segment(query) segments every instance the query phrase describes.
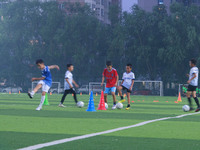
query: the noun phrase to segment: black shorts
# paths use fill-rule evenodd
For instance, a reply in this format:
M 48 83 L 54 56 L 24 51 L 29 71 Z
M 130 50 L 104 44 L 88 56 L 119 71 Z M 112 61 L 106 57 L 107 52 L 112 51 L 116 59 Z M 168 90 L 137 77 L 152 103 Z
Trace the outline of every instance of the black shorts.
M 192 91 L 196 91 L 197 87 L 198 86 L 195 86 L 189 85 L 187 91 L 194 92 Z
M 132 91 L 122 85 L 121 84 L 122 90 L 125 90 L 129 93 L 133 92 Z

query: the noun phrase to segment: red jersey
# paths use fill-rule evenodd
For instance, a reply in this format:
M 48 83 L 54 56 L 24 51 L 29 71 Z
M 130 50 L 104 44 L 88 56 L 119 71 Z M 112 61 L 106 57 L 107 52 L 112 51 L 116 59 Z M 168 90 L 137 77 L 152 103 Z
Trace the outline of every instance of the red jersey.
M 117 69 L 112 68 L 111 72 L 110 70 L 109 72 L 106 67 L 103 72 L 103 76 L 105 77 L 107 82 L 106 81 L 106 86 L 107 88 L 114 87 L 115 86 L 118 74 L 116 70 Z

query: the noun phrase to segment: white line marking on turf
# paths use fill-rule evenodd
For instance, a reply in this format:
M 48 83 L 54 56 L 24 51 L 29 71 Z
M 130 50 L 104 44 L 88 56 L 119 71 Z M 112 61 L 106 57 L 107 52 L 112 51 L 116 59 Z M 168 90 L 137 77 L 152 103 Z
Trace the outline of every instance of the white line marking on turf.
M 97 136 L 100 135 L 106 134 L 114 132 L 123 130 L 127 129 L 141 126 L 151 123 L 155 122 L 160 121 L 171 119 L 181 118 L 187 116 L 193 115 L 200 114 L 200 112 L 198 113 L 193 113 L 181 115 L 173 117 L 168 117 L 152 120 L 146 121 L 132 125 L 123 127 L 121 127 L 114 129 L 109 130 L 95 133 L 79 136 L 70 138 L 63 139 L 50 142 L 40 144 L 27 147 L 18 149 L 19 150 L 36 150 L 42 148 L 51 146 L 60 144 L 69 142 L 77 140 L 84 139 Z

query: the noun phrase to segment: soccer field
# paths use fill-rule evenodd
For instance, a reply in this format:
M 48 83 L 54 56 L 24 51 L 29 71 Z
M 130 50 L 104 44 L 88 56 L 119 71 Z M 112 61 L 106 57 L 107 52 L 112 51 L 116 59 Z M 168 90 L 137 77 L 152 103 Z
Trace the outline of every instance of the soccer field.
M 109 96 L 109 109 L 106 111 L 86 112 L 89 96 L 87 95 L 78 96 L 79 100 L 84 101 L 86 107 L 82 108 L 77 108 L 71 95 L 66 98 L 65 102 L 66 108 L 60 108 L 58 105 L 62 95 L 48 95 L 50 106 L 43 106 L 43 110 L 39 111 L 34 111 L 40 101 L 40 94 L 36 95 L 33 99 L 29 99 L 27 95 L 23 94 L 0 94 L 0 150 L 9 150 L 22 148 L 34 145 L 53 141 L 83 135 L 104 131 L 117 128 L 136 124 L 142 122 L 167 117 L 174 117 L 183 114 L 189 114 L 182 111 L 182 106 L 188 102 L 183 97 L 183 102 L 177 103 L 173 103 L 178 99 L 175 97 L 132 96 L 131 99 L 135 103 L 131 103 L 131 110 L 111 110 L 112 102 L 111 96 Z M 42 148 L 44 150 L 125 150 L 174 150 L 187 150 L 200 149 L 199 119 L 200 114 L 194 114 L 196 115 L 187 116 L 182 118 L 172 119 L 150 123 L 145 125 L 124 130 L 79 140 Z M 101 96 L 94 96 L 95 107 L 97 108 Z M 123 106 L 126 107 L 126 101 Z

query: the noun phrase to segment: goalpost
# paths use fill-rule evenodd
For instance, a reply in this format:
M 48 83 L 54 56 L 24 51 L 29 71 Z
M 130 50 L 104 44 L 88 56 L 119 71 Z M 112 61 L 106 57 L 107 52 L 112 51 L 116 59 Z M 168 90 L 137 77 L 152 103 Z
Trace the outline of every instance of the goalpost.
M 101 84 L 101 82 L 89 82 L 89 94 L 90 94 L 92 90 L 94 94 L 95 93 L 101 94 L 102 89 L 104 91 L 106 86 L 105 82 L 102 87 Z
M 133 89 L 133 95 L 146 95 L 159 96 L 163 96 L 163 82 L 161 81 L 143 81 L 135 80 L 134 86 Z M 92 90 L 94 94 L 95 93 L 101 93 L 102 90 L 106 90 L 105 89 L 106 84 L 104 83 L 103 87 L 101 87 L 101 82 L 89 82 L 89 94 Z M 121 85 L 122 80 L 119 80 L 118 85 Z
M 133 95 L 146 95 L 159 96 L 163 96 L 163 82 L 161 81 L 146 81 L 136 80 L 134 81 L 133 92 L 132 91 Z M 121 85 L 122 80 L 119 80 L 118 85 Z
M 60 89 L 61 86 L 61 83 L 59 82 L 52 82 L 52 85 L 49 91 L 49 92 L 54 93 L 58 93 L 58 95 L 61 91 L 61 87 Z M 35 81 L 33 82 L 32 83 L 32 90 L 35 88 L 39 81 Z M 41 93 L 43 91 L 40 89 L 39 88 L 38 93 Z

